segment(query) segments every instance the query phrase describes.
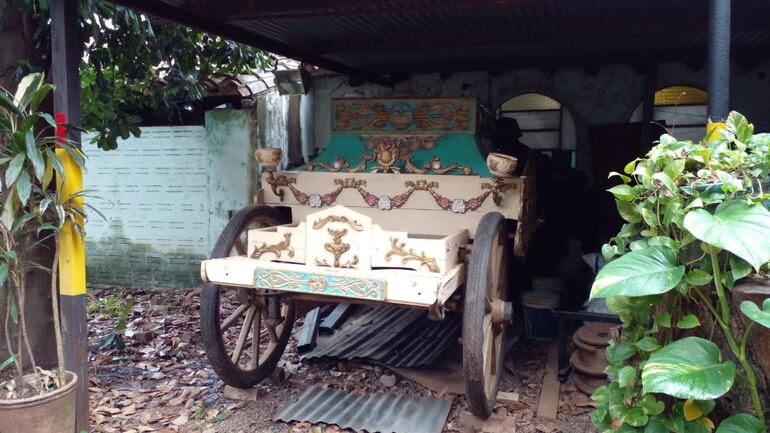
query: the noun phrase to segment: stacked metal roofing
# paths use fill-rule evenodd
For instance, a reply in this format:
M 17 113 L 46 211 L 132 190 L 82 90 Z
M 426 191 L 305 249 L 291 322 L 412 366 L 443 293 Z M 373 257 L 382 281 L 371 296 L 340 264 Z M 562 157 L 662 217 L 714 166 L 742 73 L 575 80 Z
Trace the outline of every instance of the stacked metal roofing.
M 316 387 L 311 387 L 302 392 L 294 402 L 280 409 L 274 416 L 274 420 L 334 424 L 357 431 L 364 430 L 370 433 L 441 433 L 452 403 L 447 400 L 389 393 L 380 393 L 363 395 Z
M 362 359 L 399 367 L 412 367 L 431 363 L 447 350 L 450 345 L 457 342 L 461 329 L 461 317 L 456 314 L 449 314 L 443 321 L 430 321 L 425 310 L 419 310 L 388 306 L 375 307 L 359 306 L 359 310 L 340 327 L 332 336 L 319 336 L 317 346 L 311 351 L 303 355 L 303 359 L 333 358 L 352 359 Z

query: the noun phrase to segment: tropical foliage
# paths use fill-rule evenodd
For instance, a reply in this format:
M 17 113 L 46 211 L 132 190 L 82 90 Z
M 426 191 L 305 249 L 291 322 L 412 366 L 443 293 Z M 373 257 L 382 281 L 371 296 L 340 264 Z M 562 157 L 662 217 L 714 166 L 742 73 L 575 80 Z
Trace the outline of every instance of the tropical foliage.
M 177 117 L 205 95 L 201 79 L 209 76 L 249 73 L 270 68 L 273 60 L 270 55 L 258 49 L 192 30 L 188 27 L 159 22 L 131 10 L 103 0 L 81 0 L 79 9 L 81 34 L 84 48 L 80 70 L 83 103 L 81 109 L 82 127 L 95 133 L 95 140 L 102 149 L 113 149 L 117 147 L 117 139 L 140 135 L 141 114 L 153 112 L 171 117 Z M 31 18 L 36 51 L 50 54 L 50 0 L 19 0 L 27 16 Z M 28 73 L 48 70 L 50 57 L 45 54 L 37 64 L 30 60 L 21 62 L 18 71 L 19 78 Z
M 699 143 L 681 141 L 665 134 L 645 157 L 630 162 L 621 173 L 610 173 L 623 182 L 609 190 L 615 196 L 618 212 L 626 222 L 616 237 L 603 247 L 603 254 L 609 262 L 599 273 L 592 288 L 592 298 L 606 298 L 608 305 L 623 321 L 622 337 L 607 348 L 609 384 L 598 389 L 593 397 L 598 404 L 593 416 L 594 423 L 602 432 L 677 433 L 707 433 L 715 429 L 717 433 L 760 433 L 766 431 L 764 411 L 754 371 L 747 357 L 749 335 L 756 324 L 770 328 L 770 298 L 760 306 L 746 300 L 739 308 L 751 324 L 740 334 L 731 325 L 730 293 L 736 281 L 752 273 L 766 273 L 770 256 L 770 213 L 766 207 L 770 194 L 766 191 L 770 158 L 770 134 L 754 134 L 753 127 L 740 113 L 732 112 L 724 128 Z M 709 416 L 720 398 L 726 394 L 738 380 L 744 380 L 751 394 L 753 413 L 731 415 L 716 426 Z M 729 350 L 729 356 L 724 356 L 718 345 L 706 338 L 712 335 L 708 330 L 698 330 L 702 325 L 696 305 L 706 308 L 719 329 Z
M 55 87 L 46 83 L 43 74 L 31 74 L 22 79 L 14 96 L 0 88 L 0 167 L 3 187 L 0 196 L 0 299 L 5 303 L 3 322 L 6 348 L 12 356 L 0 365 L 0 370 L 13 366 L 17 369 L 13 378 L 3 383 L 0 398 L 11 398 L 28 396 L 30 392 L 46 392 L 63 382 L 61 335 L 59 326 L 56 284 L 56 258 L 51 269 L 35 262 L 32 252 L 36 246 L 45 245 L 47 239 L 53 239 L 57 248 L 59 236 L 65 226 L 71 227 L 75 235 L 81 235 L 85 214 L 82 202 L 83 191 L 64 196 L 57 184 L 64 181 L 66 163 L 83 166 L 84 156 L 65 139 L 57 139 L 53 134 L 56 123 L 51 115 L 38 111 L 39 105 Z M 43 269 L 53 273 L 51 285 L 56 339 L 59 364 L 58 375 L 39 372 L 28 336 L 28 329 L 40 323 L 33 318 L 31 322 L 27 320 L 24 304 L 27 298 L 26 275 L 32 269 Z M 21 379 L 26 372 L 36 372 L 33 390 L 21 385 L 27 383 Z M 19 327 L 19 339 L 11 338 L 9 327 L 11 323 Z M 25 372 L 24 365 L 32 367 Z

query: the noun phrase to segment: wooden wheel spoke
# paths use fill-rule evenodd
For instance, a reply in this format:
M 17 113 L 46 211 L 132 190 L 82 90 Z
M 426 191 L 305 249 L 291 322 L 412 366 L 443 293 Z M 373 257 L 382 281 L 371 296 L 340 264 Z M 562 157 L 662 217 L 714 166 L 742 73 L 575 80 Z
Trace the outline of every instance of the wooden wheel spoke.
M 220 332 L 223 333 L 233 325 L 236 321 L 249 307 L 249 305 L 241 305 L 232 313 L 225 319 L 220 327 Z
M 243 256 L 247 255 L 247 248 L 243 240 L 239 237 L 235 240 L 234 247 L 238 255 Z
M 248 310 L 237 341 L 236 346 L 233 352 L 231 359 L 232 362 L 237 365 L 240 358 L 242 354 L 246 340 L 251 331 L 252 325 L 257 307 L 255 306 L 250 306 Z
M 272 344 L 277 344 L 278 342 L 278 335 L 276 330 L 276 326 L 268 324 L 267 326 L 269 339 Z

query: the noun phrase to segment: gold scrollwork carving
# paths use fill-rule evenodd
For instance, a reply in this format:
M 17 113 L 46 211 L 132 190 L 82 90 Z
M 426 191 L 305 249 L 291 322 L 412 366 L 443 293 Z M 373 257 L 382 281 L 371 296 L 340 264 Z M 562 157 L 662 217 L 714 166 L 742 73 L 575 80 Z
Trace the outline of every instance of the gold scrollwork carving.
M 313 224 L 313 229 L 319 229 L 323 228 L 326 224 L 334 222 L 345 223 L 353 229 L 357 231 L 362 231 L 363 227 L 358 221 L 349 219 L 345 216 L 335 215 L 330 215 L 315 221 Z
M 294 249 L 290 246 L 291 238 L 291 233 L 284 233 L 284 240 L 278 243 L 269 245 L 267 243 L 263 243 L 260 247 L 259 244 L 252 253 L 251 258 L 255 259 L 259 259 L 263 254 L 268 253 L 272 253 L 276 255 L 276 258 L 280 258 L 282 251 L 288 251 L 288 257 L 294 257 Z
M 428 256 L 423 252 L 420 254 L 415 253 L 413 249 L 406 249 L 406 244 L 403 242 L 399 243 L 399 238 L 391 238 L 391 250 L 385 254 L 385 260 L 389 261 L 393 256 L 397 256 L 401 257 L 401 264 L 405 265 L 410 261 L 418 261 L 422 266 L 426 266 L 430 272 L 438 272 L 439 268 L 436 259 Z
M 491 190 L 493 198 L 494 203 L 499 206 L 502 202 L 502 196 L 507 190 L 512 189 L 516 189 L 516 184 L 506 183 L 502 178 L 496 177 L 492 177 L 492 183 L 482 183 L 481 188 L 482 186 L 483 191 L 485 189 Z
M 334 256 L 333 264 L 330 265 L 327 260 L 323 259 L 323 260 L 316 258 L 316 264 L 319 266 L 323 266 L 339 268 L 353 268 L 358 264 L 359 260 L 358 255 L 353 255 L 352 259 L 343 263 L 341 261 L 341 256 L 350 250 L 350 244 L 342 242 L 343 237 L 347 235 L 348 231 L 345 229 L 337 230 L 329 228 L 327 231 L 332 237 L 332 243 L 324 243 L 324 248 Z
M 342 156 L 336 156 L 334 164 L 329 164 L 325 162 L 321 162 L 309 163 L 306 167 L 305 171 L 315 171 L 316 167 L 319 167 L 330 172 L 339 172 L 350 167 L 348 163 Z

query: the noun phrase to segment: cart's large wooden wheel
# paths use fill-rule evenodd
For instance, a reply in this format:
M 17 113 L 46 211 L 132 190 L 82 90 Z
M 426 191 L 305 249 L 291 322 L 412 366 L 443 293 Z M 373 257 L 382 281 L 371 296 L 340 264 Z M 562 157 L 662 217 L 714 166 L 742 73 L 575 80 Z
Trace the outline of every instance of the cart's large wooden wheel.
M 246 388 L 256 385 L 271 373 L 283 354 L 291 333 L 295 315 L 294 303 L 277 294 L 262 294 L 252 289 L 206 284 L 203 288 L 201 308 L 201 328 L 203 340 L 211 366 L 219 377 L 227 384 L 235 387 Z M 253 205 L 242 209 L 233 216 L 218 239 L 211 255 L 212 259 L 246 254 L 246 236 L 249 229 L 274 226 L 284 223 L 282 215 L 272 207 Z
M 463 314 L 463 359 L 466 395 L 470 410 L 475 415 L 486 418 L 491 414 L 496 398 L 500 377 L 503 367 L 503 347 L 506 325 L 510 321 L 511 309 L 510 303 L 506 302 L 507 298 L 509 240 L 506 231 L 506 221 L 500 213 L 494 212 L 485 214 L 480 222 L 474 237 L 466 284 Z

